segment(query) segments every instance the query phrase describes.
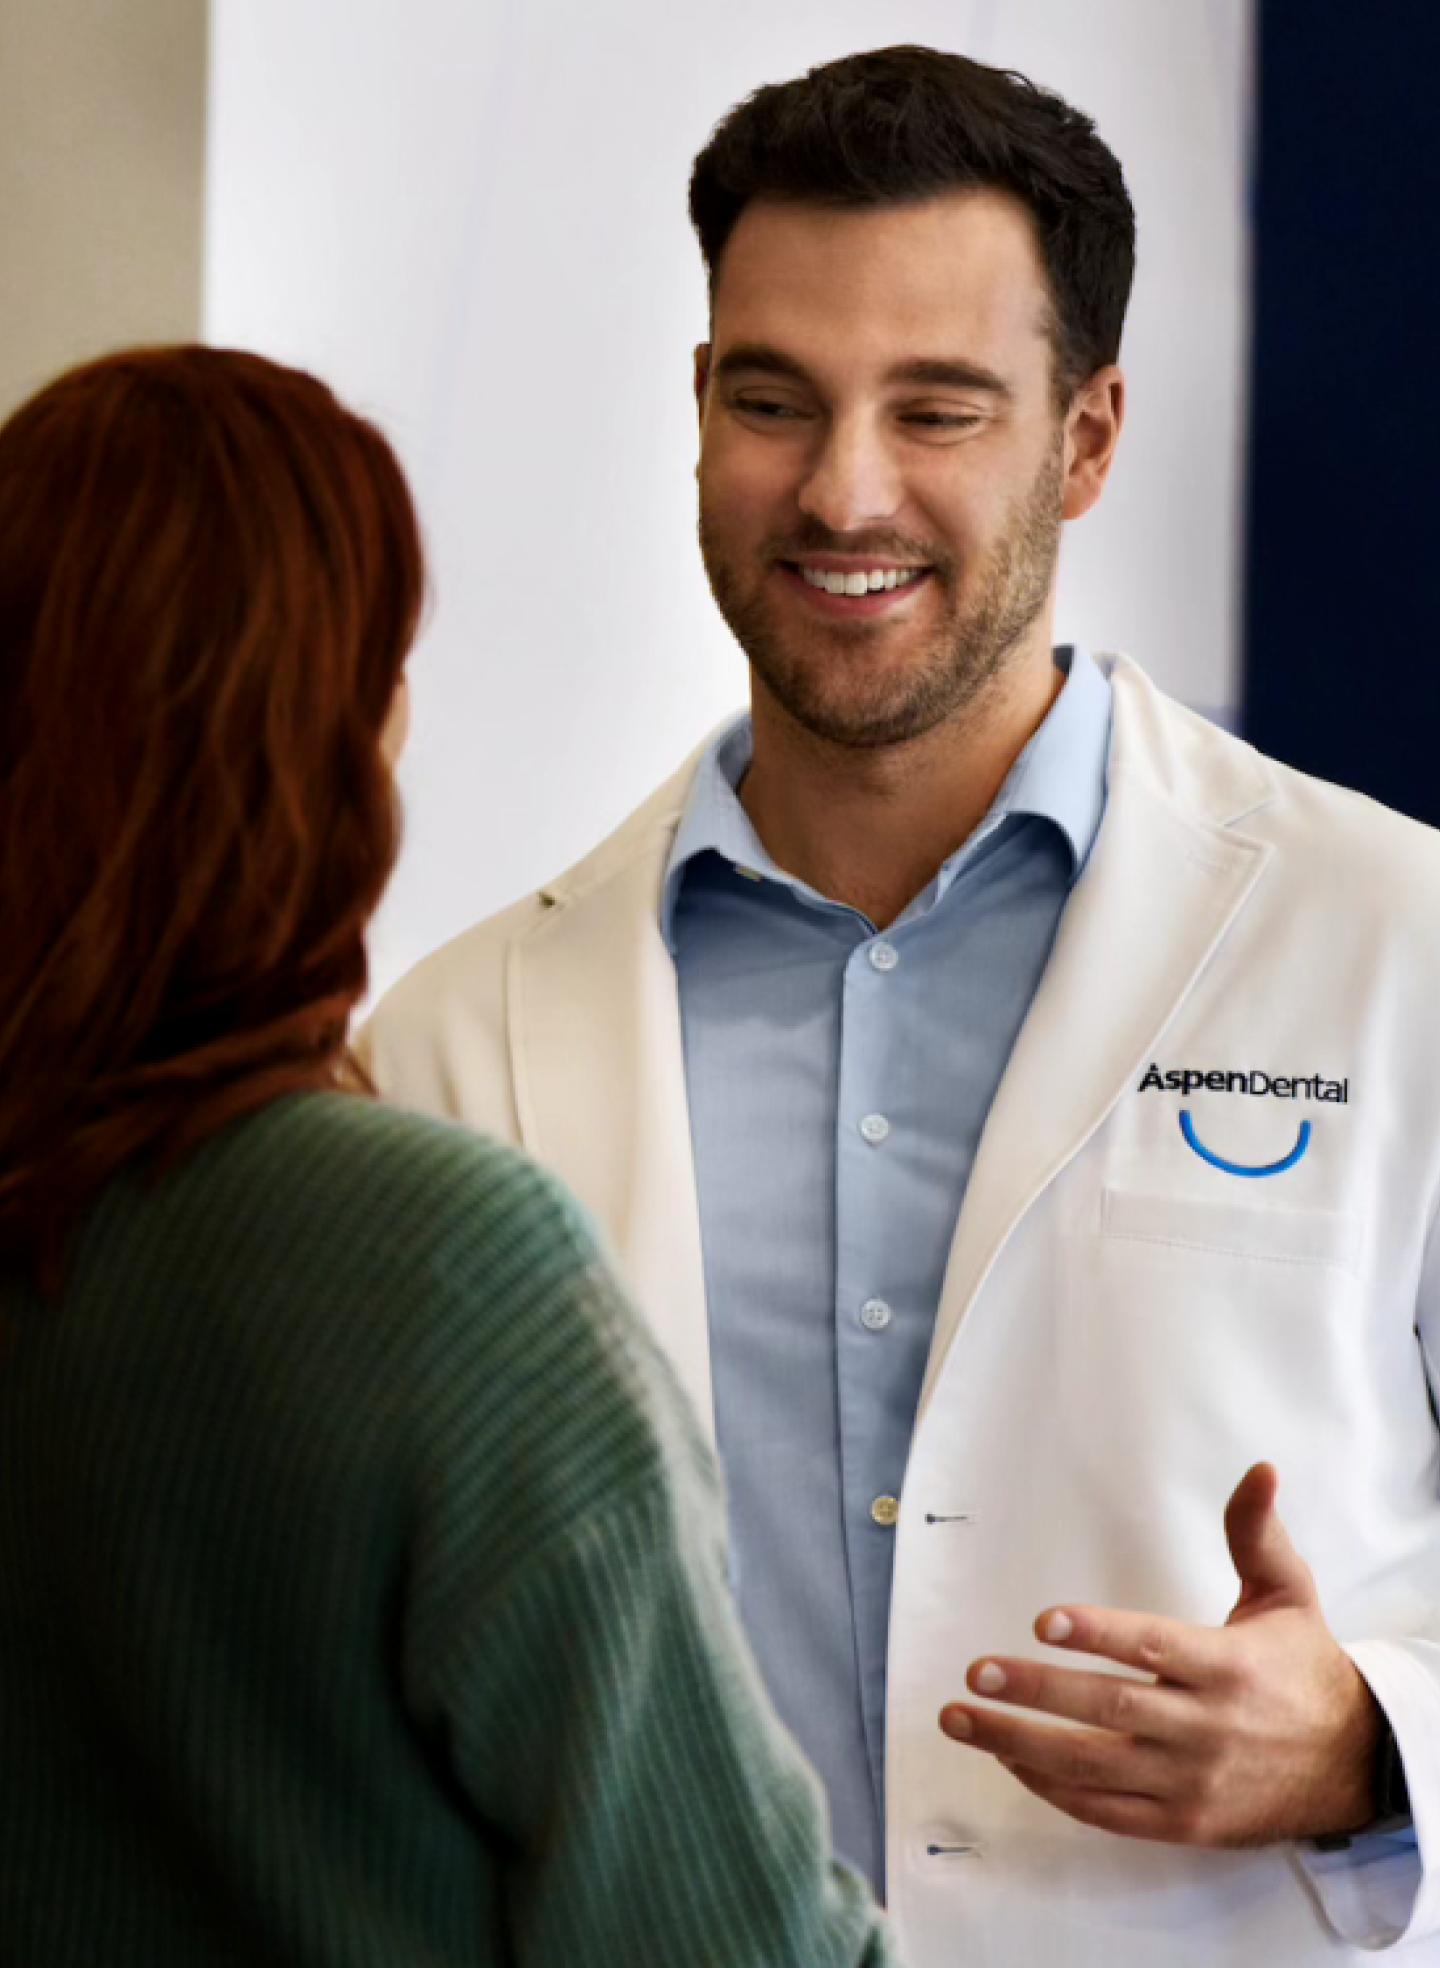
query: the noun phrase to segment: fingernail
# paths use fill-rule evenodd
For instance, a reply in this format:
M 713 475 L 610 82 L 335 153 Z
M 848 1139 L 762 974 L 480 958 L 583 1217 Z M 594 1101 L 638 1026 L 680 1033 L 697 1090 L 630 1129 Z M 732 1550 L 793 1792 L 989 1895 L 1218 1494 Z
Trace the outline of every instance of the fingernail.
M 1049 1643 L 1061 1644 L 1070 1638 L 1074 1630 L 1074 1623 L 1070 1616 L 1061 1610 L 1051 1614 L 1042 1627 L 1041 1637 Z
M 1002 1668 L 994 1662 L 986 1662 L 976 1673 L 974 1683 L 977 1691 L 986 1694 L 996 1694 L 1005 1688 L 1007 1678 Z
M 942 1727 L 949 1737 L 960 1739 L 969 1739 L 974 1735 L 973 1726 L 968 1715 L 963 1709 L 956 1707 L 947 1707 L 942 1713 L 941 1719 Z

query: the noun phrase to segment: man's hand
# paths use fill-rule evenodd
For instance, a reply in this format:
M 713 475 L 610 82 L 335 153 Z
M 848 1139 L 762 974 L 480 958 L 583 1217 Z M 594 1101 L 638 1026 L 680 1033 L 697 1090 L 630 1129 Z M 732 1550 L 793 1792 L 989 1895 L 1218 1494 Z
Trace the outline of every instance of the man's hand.
M 1375 1816 L 1374 1771 L 1384 1721 L 1369 1688 L 1326 1625 L 1309 1571 L 1273 1510 L 1279 1477 L 1263 1462 L 1246 1472 L 1227 1505 L 1224 1528 L 1242 1591 L 1223 1629 L 1213 1629 L 1143 1614 L 1074 1605 L 1045 1612 L 1035 1623 L 1038 1638 L 1071 1651 L 1096 1655 L 1154 1678 L 1144 1679 L 1051 1666 L 1031 1660 L 990 1658 L 972 1663 L 965 1679 L 975 1694 L 1086 1726 L 1059 1729 L 1021 1716 L 955 1703 L 941 1711 L 941 1728 L 954 1739 L 992 1754 L 1032 1793 L 1083 1823 L 1129 1836 L 1197 1846 L 1236 1847 L 1355 1831 Z

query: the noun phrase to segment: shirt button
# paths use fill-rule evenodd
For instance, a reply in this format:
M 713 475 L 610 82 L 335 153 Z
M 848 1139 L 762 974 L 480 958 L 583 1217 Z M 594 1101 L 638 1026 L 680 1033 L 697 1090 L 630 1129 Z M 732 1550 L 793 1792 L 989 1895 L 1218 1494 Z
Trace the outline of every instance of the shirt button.
M 893 1527 L 898 1520 L 900 1508 L 898 1500 L 891 1495 L 881 1495 L 872 1502 L 870 1512 L 873 1522 L 883 1527 Z
M 891 1323 L 893 1315 L 891 1307 L 881 1298 L 871 1298 L 863 1304 L 860 1315 L 863 1324 L 872 1331 L 883 1331 Z
M 874 969 L 880 972 L 889 972 L 896 968 L 900 960 L 898 951 L 891 942 L 881 939 L 875 941 L 870 945 L 868 953 L 870 962 Z
M 872 1145 L 877 1145 L 885 1141 L 891 1132 L 891 1123 L 882 1115 L 874 1113 L 865 1116 L 859 1123 L 859 1130 L 865 1140 Z

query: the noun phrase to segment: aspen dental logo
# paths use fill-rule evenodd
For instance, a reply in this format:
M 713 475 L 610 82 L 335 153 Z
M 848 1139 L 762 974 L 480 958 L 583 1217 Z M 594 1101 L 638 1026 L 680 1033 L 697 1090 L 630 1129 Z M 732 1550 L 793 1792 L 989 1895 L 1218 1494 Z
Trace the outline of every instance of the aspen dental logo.
M 1152 1062 L 1143 1076 L 1137 1091 L 1171 1091 L 1187 1096 L 1200 1090 L 1288 1100 L 1301 1099 L 1339 1104 L 1348 1104 L 1348 1079 L 1330 1080 L 1316 1073 L 1308 1076 L 1271 1074 L 1255 1069 L 1162 1069 Z M 1258 1164 L 1236 1162 L 1199 1137 L 1190 1109 L 1181 1108 L 1178 1118 L 1182 1138 L 1196 1156 L 1227 1176 L 1252 1179 L 1282 1175 L 1302 1160 L 1309 1148 L 1313 1132 L 1311 1120 L 1302 1118 L 1293 1147 L 1277 1160 Z
M 1306 1076 L 1273 1075 L 1259 1070 L 1201 1069 L 1162 1069 L 1152 1061 L 1139 1084 L 1138 1091 L 1156 1090 L 1177 1092 L 1185 1096 L 1201 1090 L 1250 1096 L 1308 1100 L 1338 1104 L 1349 1104 L 1349 1079 L 1333 1080 L 1317 1074 Z

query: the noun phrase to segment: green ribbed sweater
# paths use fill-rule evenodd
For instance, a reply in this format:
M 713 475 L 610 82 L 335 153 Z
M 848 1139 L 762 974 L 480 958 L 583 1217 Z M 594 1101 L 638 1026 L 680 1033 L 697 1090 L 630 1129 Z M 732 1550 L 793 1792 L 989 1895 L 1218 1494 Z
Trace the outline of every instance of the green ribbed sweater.
M 610 1281 L 577 1209 L 529 1162 L 474 1135 L 338 1094 L 291 1097 L 224 1131 L 156 1187 L 117 1181 L 88 1221 L 60 1304 L 7 1290 L 0 1349 L 0 1964 L 18 1968 L 440 1968 L 503 1963 L 535 1968 L 813 1968 L 890 1961 L 875 1912 L 854 1877 L 830 1864 L 816 1785 L 766 1707 L 725 1588 L 714 1468 L 667 1367 Z

